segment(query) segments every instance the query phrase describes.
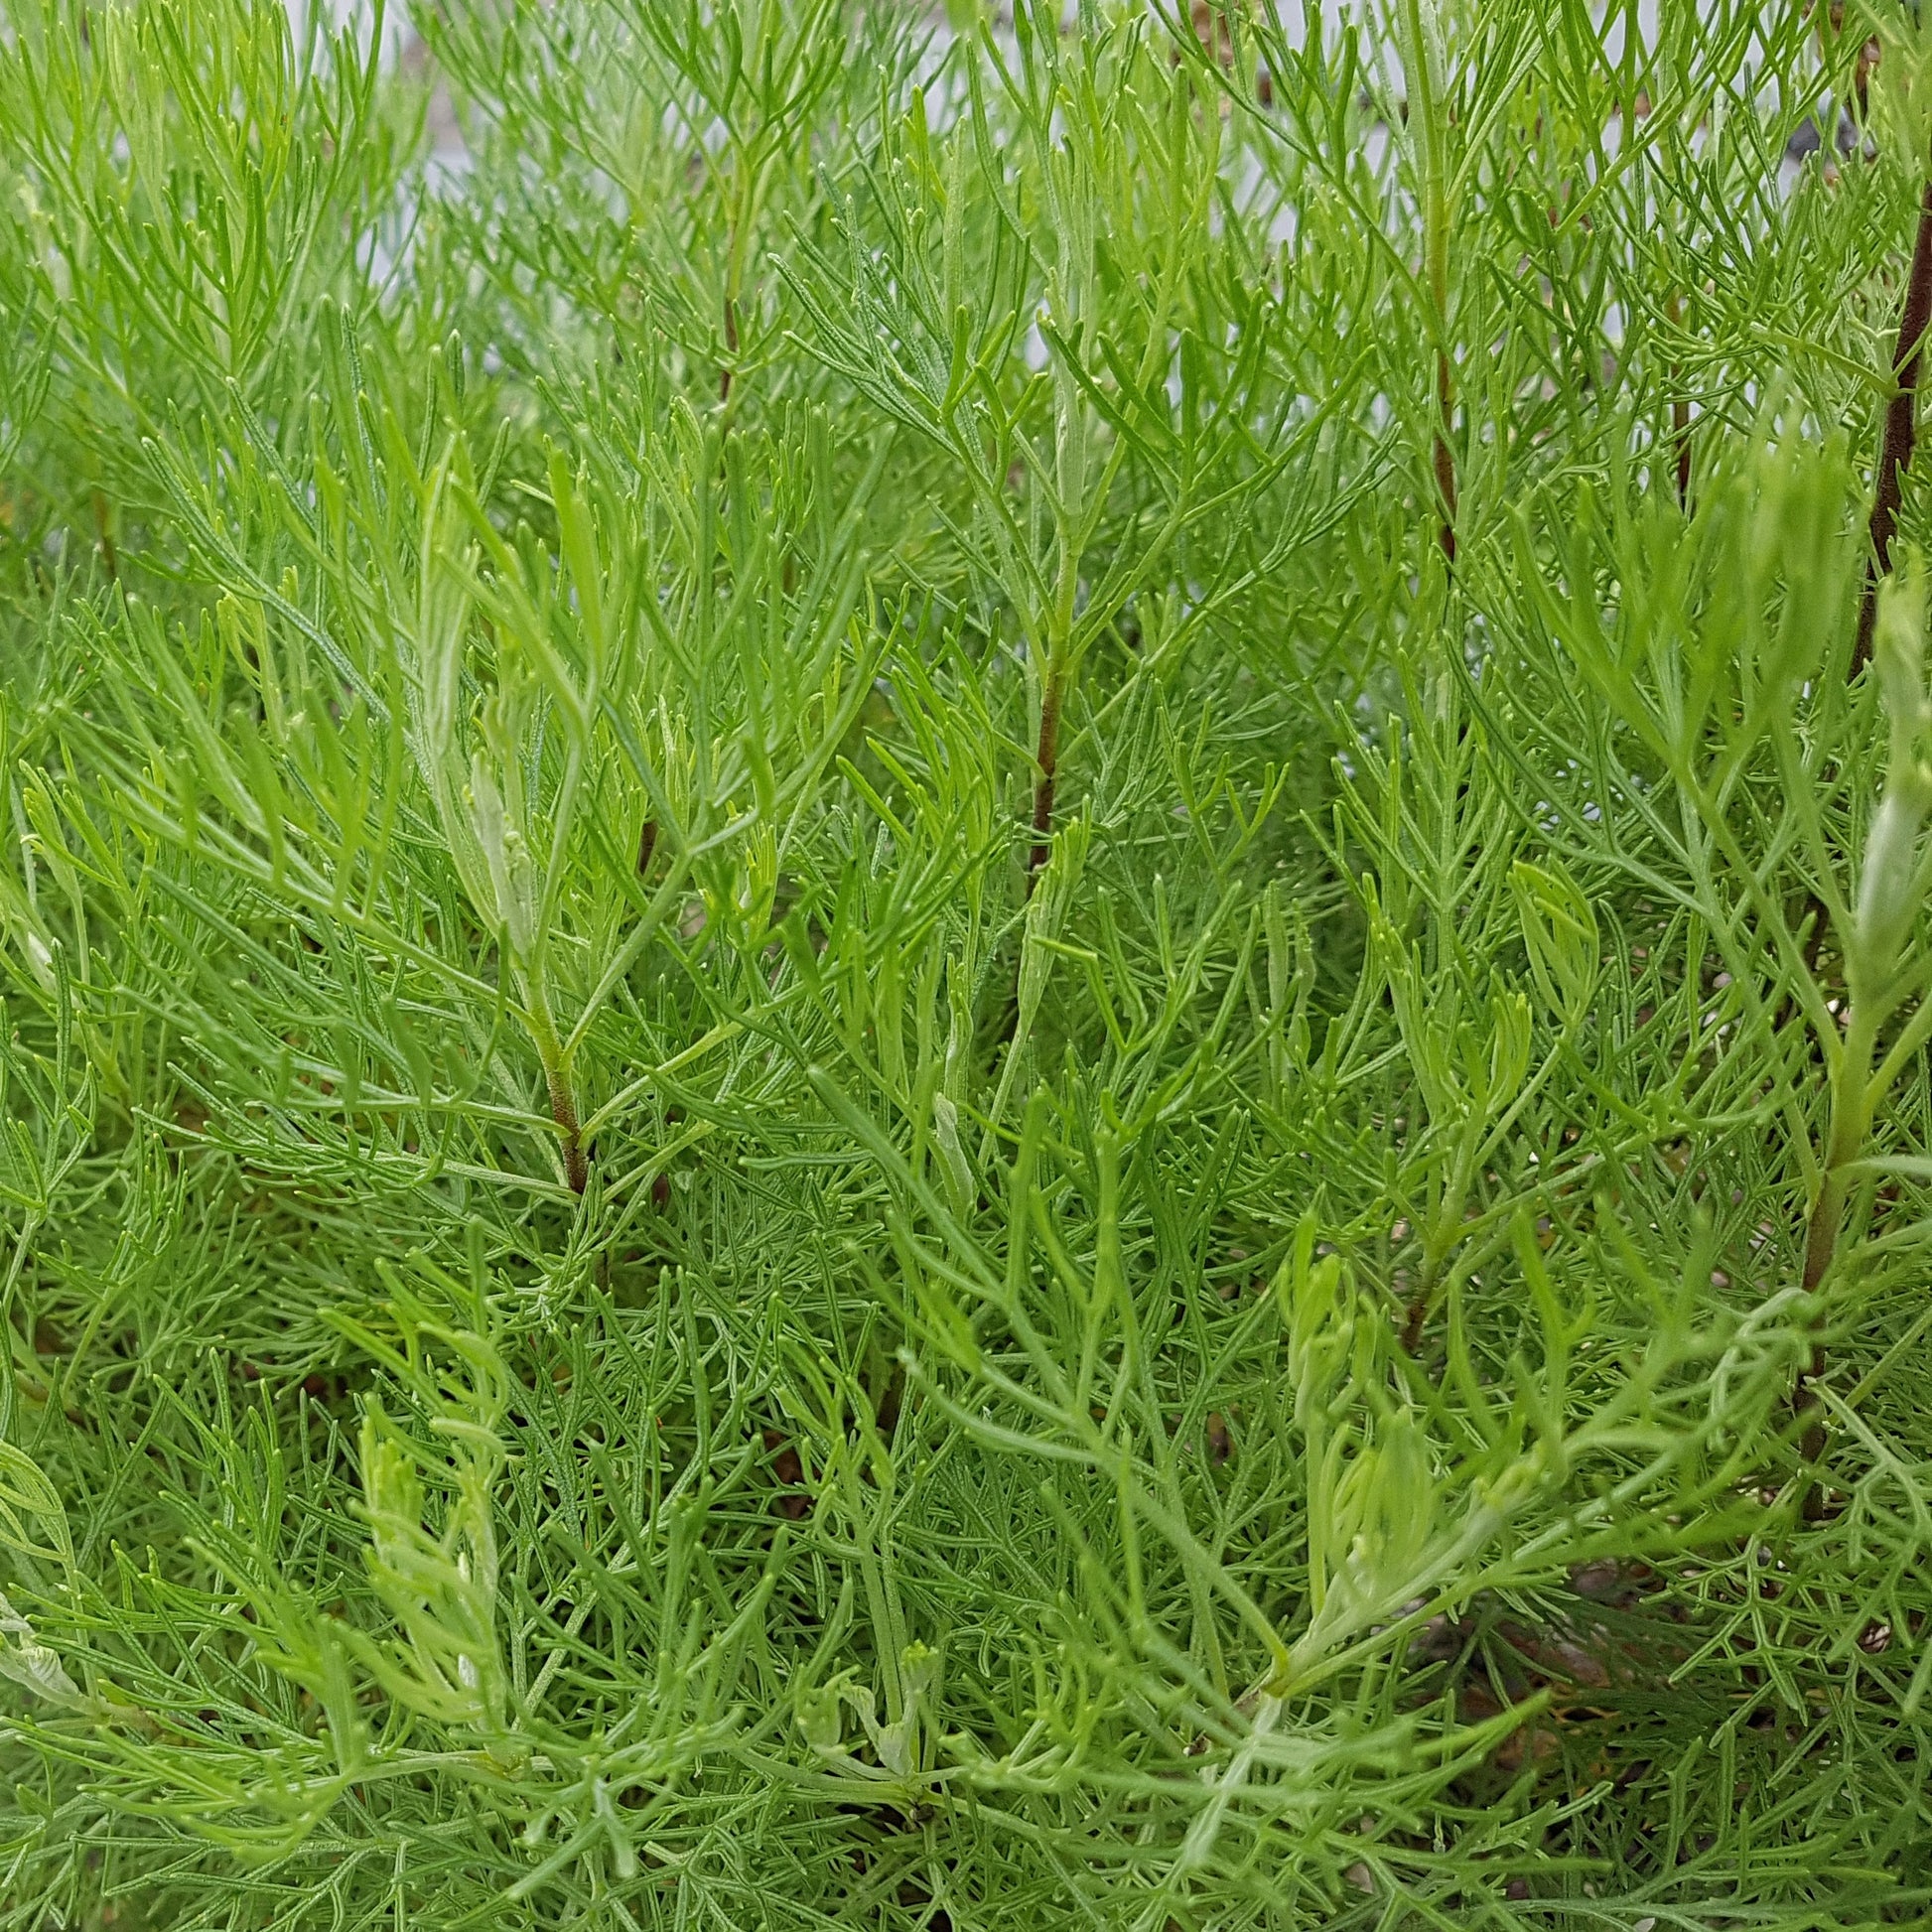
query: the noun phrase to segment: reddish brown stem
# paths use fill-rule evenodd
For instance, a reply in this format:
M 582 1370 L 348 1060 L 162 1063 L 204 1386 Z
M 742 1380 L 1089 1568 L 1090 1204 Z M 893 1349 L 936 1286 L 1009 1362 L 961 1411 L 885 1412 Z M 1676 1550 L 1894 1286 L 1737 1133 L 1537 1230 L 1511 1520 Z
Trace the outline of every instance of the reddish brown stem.
M 1437 393 L 1439 417 L 1434 446 L 1434 468 L 1442 514 L 1438 540 L 1447 560 L 1452 567 L 1456 556 L 1455 518 L 1457 501 L 1456 479 L 1453 458 L 1448 438 L 1452 402 L 1452 392 L 1449 359 L 1446 350 L 1439 349 L 1437 356 Z
M 1851 672 L 1855 677 L 1870 658 L 1879 583 L 1891 569 L 1891 550 L 1902 493 L 1902 475 L 1911 463 L 1916 441 L 1916 393 L 1924 335 L 1932 315 L 1932 178 L 1923 189 L 1915 248 L 1903 298 L 1893 363 L 1893 389 L 1885 413 L 1873 502 L 1869 522 L 1869 545 Z
M 546 1068 L 546 1077 L 553 1119 L 561 1131 L 567 1179 L 572 1190 L 579 1195 L 585 1193 L 588 1177 L 587 1161 L 581 1138 L 580 1127 L 574 1101 L 566 1077 L 559 1071 Z
M 1834 1256 L 1839 1223 L 1843 1212 L 1842 1202 L 1828 1179 L 1808 1225 L 1806 1255 L 1801 1285 L 1807 1294 L 1815 1293 L 1822 1283 Z
M 1689 399 L 1678 394 L 1671 403 L 1672 440 L 1675 456 L 1676 486 L 1681 509 L 1689 511 L 1692 477 L 1691 414 Z M 1681 308 L 1678 295 L 1674 290 L 1666 300 L 1666 317 L 1673 331 L 1681 326 Z M 1674 387 L 1682 371 L 1674 364 L 1670 370 L 1670 379 Z
M 1057 743 L 1061 704 L 1060 680 L 1056 671 L 1049 671 L 1044 685 L 1035 760 L 1036 768 L 1033 822 L 1034 842 L 1029 855 L 1028 890 L 1030 895 L 1036 876 L 1050 854 L 1057 758 Z
M 1417 1293 L 1407 1308 L 1401 1341 L 1404 1351 L 1412 1357 L 1419 1352 L 1428 1311 L 1428 1296 L 1426 1291 Z

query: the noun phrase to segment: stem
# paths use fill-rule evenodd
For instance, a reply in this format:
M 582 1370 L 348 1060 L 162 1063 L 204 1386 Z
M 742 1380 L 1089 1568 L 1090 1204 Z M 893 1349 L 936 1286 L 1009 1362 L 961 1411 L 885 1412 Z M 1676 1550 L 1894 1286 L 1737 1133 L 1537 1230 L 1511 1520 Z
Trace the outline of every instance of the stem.
M 1406 1354 L 1413 1356 L 1419 1352 L 1424 1324 L 1428 1313 L 1428 1290 L 1417 1291 L 1409 1303 L 1401 1335 L 1401 1345 Z
M 1861 1154 L 1869 1128 L 1871 1059 L 1876 1037 L 1874 1025 L 1855 1003 L 1842 1055 L 1834 1075 L 1831 1122 L 1819 1189 L 1809 1218 L 1802 1286 L 1807 1294 L 1816 1293 L 1831 1268 L 1842 1227 L 1848 1189 L 1848 1170 Z M 1825 1449 L 1824 1413 L 1811 1388 L 1825 1373 L 1828 1354 L 1822 1342 L 1814 1342 L 1806 1367 L 1800 1370 L 1793 1387 L 1792 1413 L 1801 1426 L 1800 1449 L 1807 1465 L 1815 1465 Z M 1808 1477 L 1801 1506 L 1807 1518 L 1816 1514 L 1817 1484 Z
M 1405 75 L 1417 125 L 1417 159 L 1423 226 L 1424 265 L 1432 312 L 1429 319 L 1436 347 L 1435 390 L 1436 418 L 1433 439 L 1433 468 L 1441 517 L 1437 540 L 1450 567 L 1455 562 L 1457 487 L 1453 455 L 1449 440 L 1453 393 L 1449 338 L 1448 213 L 1443 116 L 1444 77 L 1440 69 L 1440 49 L 1429 26 L 1425 25 L 1421 0 L 1408 0 L 1403 16 Z
M 118 582 L 118 557 L 111 529 L 110 507 L 104 491 L 97 488 L 92 492 L 91 503 L 97 534 L 97 546 L 105 574 L 110 582 Z
M 1464 1210 L 1482 1139 L 1483 1119 L 1472 1112 L 1450 1171 L 1445 1178 L 1443 1198 L 1424 1236 L 1424 1252 L 1418 1272 L 1417 1286 L 1406 1311 L 1402 1338 L 1403 1347 L 1412 1357 L 1420 1351 L 1424 1328 L 1463 1222 Z
M 1449 362 L 1446 348 L 1439 348 L 1437 356 L 1437 393 L 1439 417 L 1434 444 L 1434 470 L 1443 514 L 1438 536 L 1440 545 L 1448 562 L 1452 566 L 1457 555 L 1454 522 L 1456 511 L 1456 481 L 1453 458 L 1448 439 L 1452 397 Z
M 545 1073 L 553 1118 L 562 1132 L 566 1176 L 572 1191 L 580 1195 L 586 1191 L 588 1176 L 587 1161 L 582 1142 L 574 1099 L 566 1076 L 560 1068 L 546 1064 Z
M 1893 389 L 1885 414 L 1869 528 L 1869 545 L 1850 675 L 1856 676 L 1870 659 L 1875 622 L 1879 581 L 1891 571 L 1891 550 L 1902 493 L 1901 476 L 1911 463 L 1916 441 L 1916 393 L 1924 335 L 1932 315 L 1932 181 L 1929 177 L 1923 189 L 1915 248 L 1902 303 L 1893 362 Z
M 1425 196 L 1425 243 L 1436 333 L 1436 418 L 1433 449 L 1433 465 L 1441 516 L 1437 539 L 1448 563 L 1452 569 L 1456 556 L 1457 480 L 1449 436 L 1453 403 L 1452 374 L 1448 343 L 1448 311 L 1447 212 L 1440 177 L 1441 159 L 1432 152 L 1430 159 L 1431 178 Z
M 739 348 L 736 300 L 734 295 L 728 294 L 724 306 L 724 331 L 729 358 L 735 358 Z M 728 358 L 721 367 L 719 396 L 721 404 L 728 404 L 734 377 L 734 361 Z
M 1847 1170 L 1860 1157 L 1869 1128 L 1871 1055 L 1875 1042 L 1875 1028 L 1855 1011 L 1848 1032 L 1844 1054 L 1833 1080 L 1832 1122 L 1819 1193 L 1810 1218 L 1802 1286 L 1809 1293 L 1819 1288 L 1835 1255 L 1848 1188 Z
M 584 1194 L 588 1179 L 588 1166 L 575 1099 L 570 1084 L 565 1051 L 557 1035 L 546 998 L 533 999 L 529 1027 L 543 1067 L 553 1120 L 561 1133 L 567 1182 L 574 1193 Z
M 723 312 L 727 358 L 721 367 L 719 395 L 721 405 L 729 404 L 739 347 L 738 303 L 744 282 L 746 249 L 759 205 L 764 162 L 755 162 L 751 154 L 742 150 L 735 153 L 733 172 L 735 195 L 728 237 Z
M 1038 873 L 1049 858 L 1057 761 L 1057 745 L 1062 699 L 1062 668 L 1054 652 L 1049 657 L 1042 693 L 1040 721 L 1035 758 L 1036 769 L 1033 821 L 1034 842 L 1029 855 L 1027 890 L 1030 896 Z
M 1691 413 L 1689 399 L 1681 394 L 1675 394 L 1671 403 L 1672 442 L 1675 454 L 1676 488 L 1681 508 L 1689 512 L 1692 475 L 1692 449 L 1690 437 Z M 1678 294 L 1674 289 L 1666 300 L 1666 316 L 1673 330 L 1681 326 L 1681 306 Z M 1674 363 L 1669 374 L 1674 389 L 1680 378 L 1681 371 Z

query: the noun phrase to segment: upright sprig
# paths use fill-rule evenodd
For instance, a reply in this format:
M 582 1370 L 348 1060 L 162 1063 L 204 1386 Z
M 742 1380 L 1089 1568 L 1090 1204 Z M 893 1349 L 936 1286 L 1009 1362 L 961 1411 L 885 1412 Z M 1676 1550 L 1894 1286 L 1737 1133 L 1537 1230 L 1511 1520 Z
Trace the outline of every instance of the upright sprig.
M 844 258 L 809 247 L 804 271 L 785 269 L 812 325 L 799 340 L 890 418 L 942 449 L 967 484 L 969 519 L 959 533 L 998 590 L 1024 652 L 1035 726 L 1029 880 L 1047 862 L 1067 710 L 1083 658 L 1137 597 L 1164 588 L 1181 535 L 1254 482 L 1254 468 L 1279 468 L 1284 453 L 1258 448 L 1240 409 L 1259 371 L 1251 352 L 1238 353 L 1210 393 L 1197 325 L 1213 257 L 1211 212 L 1219 160 L 1219 129 L 1186 74 L 1162 62 L 1145 25 L 1124 21 L 1104 29 L 1090 55 L 1075 63 L 1044 8 L 1022 5 L 1010 49 L 984 30 L 955 47 L 950 87 L 916 91 L 842 217 Z M 929 104 L 964 95 L 935 129 Z
M 1439 544 L 1448 563 L 1455 562 L 1456 475 L 1451 436 L 1454 395 L 1450 348 L 1449 260 L 1452 186 L 1449 169 L 1448 75 L 1442 23 L 1434 0 L 1400 0 L 1400 37 L 1422 238 L 1422 280 L 1429 304 L 1429 333 L 1434 345 L 1434 419 L 1431 463 L 1440 510 Z
M 51 428 L 80 460 L 70 480 L 58 462 L 26 465 L 35 493 L 86 487 L 84 510 L 110 576 L 117 569 L 114 530 L 153 495 L 142 440 L 163 430 L 174 410 L 221 412 L 229 389 L 279 417 L 281 396 L 316 359 L 323 298 L 362 305 L 372 285 L 373 254 L 403 227 L 397 198 L 416 114 L 409 89 L 379 85 L 381 32 L 334 31 L 319 11 L 298 17 L 256 0 L 229 0 L 186 14 L 168 5 L 37 8 L 21 16 L 0 63 L 0 106 L 15 194 L 0 233 L 0 304 L 16 331 L 21 374 L 37 369 Z
M 1927 587 L 1924 569 L 1915 559 L 1882 589 L 1874 661 L 1888 723 L 1888 741 L 1881 794 L 1867 829 L 1843 941 L 1847 995 L 1842 1035 L 1835 1027 L 1823 1039 L 1830 1086 L 1829 1124 L 1821 1138 L 1818 1175 L 1805 1241 L 1802 1287 L 1813 1294 L 1825 1286 L 1847 1231 L 1848 1199 L 1860 1174 L 1872 1171 L 1867 1157 L 1875 1114 L 1932 1035 L 1932 969 L 1914 935 L 1932 884 L 1932 858 L 1921 836 L 1932 802 L 1932 700 L 1927 692 L 1924 666 Z M 1825 1372 L 1823 1347 L 1814 1351 L 1797 1403 L 1805 1422 L 1804 1451 L 1814 1463 L 1825 1449 L 1824 1420 L 1807 1387 Z M 1868 1195 L 1851 1231 L 1857 1236 L 1869 1209 Z

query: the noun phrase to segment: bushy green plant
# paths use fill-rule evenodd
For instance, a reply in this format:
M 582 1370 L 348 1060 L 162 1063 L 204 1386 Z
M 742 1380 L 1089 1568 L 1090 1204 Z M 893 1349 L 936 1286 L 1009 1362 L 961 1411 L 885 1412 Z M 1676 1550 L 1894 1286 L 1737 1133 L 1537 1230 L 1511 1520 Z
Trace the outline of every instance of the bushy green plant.
M 1917 1922 L 1932 1904 L 1928 1147 L 1932 737 L 1914 339 L 1932 300 L 1932 41 L 1913 7 L 1410 0 L 1345 8 L 814 0 L 482 0 L 337 28 L 261 0 L 10 0 L 0 21 L 0 1927 L 629 1928 L 1846 1927 Z

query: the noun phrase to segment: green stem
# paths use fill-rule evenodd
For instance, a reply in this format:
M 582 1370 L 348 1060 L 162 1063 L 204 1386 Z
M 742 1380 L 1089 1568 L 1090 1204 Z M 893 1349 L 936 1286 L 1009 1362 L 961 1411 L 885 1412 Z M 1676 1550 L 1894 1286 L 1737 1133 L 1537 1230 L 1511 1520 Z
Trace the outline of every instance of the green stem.
M 1478 1118 L 1465 1125 L 1462 1142 L 1449 1174 L 1445 1179 L 1443 1196 L 1424 1236 L 1424 1252 L 1414 1293 L 1406 1312 L 1401 1344 L 1411 1356 L 1420 1350 L 1424 1327 L 1438 1292 L 1446 1265 L 1460 1231 L 1473 1166 L 1472 1157 L 1482 1124 Z
M 1448 197 L 1442 97 L 1444 78 L 1437 66 L 1439 55 L 1432 20 L 1426 26 L 1420 0 L 1408 0 L 1404 21 L 1406 44 L 1403 54 L 1408 89 L 1416 126 L 1425 273 L 1430 299 L 1430 323 L 1435 345 L 1435 382 L 1432 463 L 1440 516 L 1437 541 L 1451 568 L 1456 556 L 1457 478 L 1450 439 L 1453 387 L 1449 338 Z

